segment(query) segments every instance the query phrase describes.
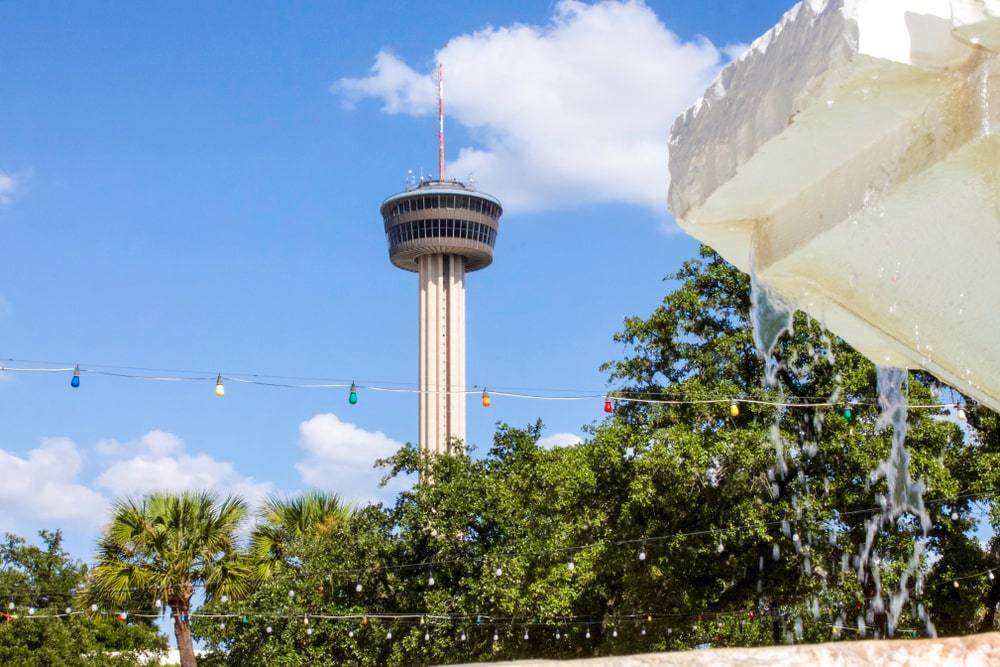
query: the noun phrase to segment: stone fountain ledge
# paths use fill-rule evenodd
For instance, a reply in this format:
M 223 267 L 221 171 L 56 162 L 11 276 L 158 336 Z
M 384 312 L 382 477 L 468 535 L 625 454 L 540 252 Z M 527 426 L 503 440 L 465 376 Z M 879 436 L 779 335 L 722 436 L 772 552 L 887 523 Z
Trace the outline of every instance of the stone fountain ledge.
M 654 667 L 689 666 L 788 667 L 800 665 L 810 665 L 814 667 L 847 667 L 875 665 L 882 667 L 952 666 L 981 667 L 1000 665 L 1000 632 L 952 638 L 913 640 L 877 640 L 804 645 L 749 648 L 732 648 L 574 660 L 570 662 L 576 667 Z M 524 661 L 489 663 L 496 666 L 543 667 L 562 665 L 568 661 L 530 660 Z
M 1000 0 L 807 0 L 793 7 L 773 29 L 755 41 L 744 55 L 724 69 L 704 97 L 675 121 L 670 142 L 670 206 L 680 226 L 747 272 L 753 263 L 761 280 L 881 365 L 924 368 L 996 410 L 1000 410 L 1000 243 L 1000 115 Z

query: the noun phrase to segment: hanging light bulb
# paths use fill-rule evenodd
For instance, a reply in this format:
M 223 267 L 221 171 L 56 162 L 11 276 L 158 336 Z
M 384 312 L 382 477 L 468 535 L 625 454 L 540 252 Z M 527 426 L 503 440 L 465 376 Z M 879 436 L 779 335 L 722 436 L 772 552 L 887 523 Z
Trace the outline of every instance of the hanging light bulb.
M 959 405 L 957 408 L 957 417 L 960 421 L 965 422 L 967 421 L 967 411 L 963 405 Z
M 352 628 L 348 633 L 349 638 L 353 638 L 354 636 L 354 631 Z
M 291 589 L 288 592 L 288 597 L 291 599 L 295 597 L 295 591 Z
M 606 396 L 604 404 L 604 413 L 612 413 L 614 409 L 613 403 L 609 396 Z
M 845 420 L 845 421 L 849 422 L 853 421 L 854 415 L 852 407 L 848 405 L 843 408 L 842 412 L 842 416 Z
M 98 610 L 98 605 L 96 604 L 92 604 L 90 608 L 91 612 L 92 612 L 96 613 Z M 10 604 L 13 605 L 13 603 Z
M 588 627 L 586 631 L 585 638 L 590 639 L 591 637 L 591 633 L 589 627 Z
M 645 545 L 642 545 L 638 554 L 638 559 L 641 561 L 645 561 L 647 556 Z
M 226 625 L 225 621 L 221 621 L 220 624 L 220 629 L 225 631 Z
M 362 592 L 363 588 L 363 585 L 359 582 L 358 582 L 355 587 L 355 591 L 358 593 Z
M 154 606 L 158 609 L 162 608 L 162 601 L 159 599 L 157 599 L 154 604 L 156 605 Z
M 12 601 L 11 600 L 8 604 L 8 609 L 11 610 L 15 609 L 15 603 Z
M 731 400 L 729 408 L 729 412 L 730 416 L 734 418 L 739 416 L 740 412 L 738 404 L 735 400 Z
M 463 630 L 460 636 L 460 641 L 464 642 L 467 638 L 466 634 Z
M 245 625 L 249 624 L 249 620 L 248 616 L 244 615 L 240 617 L 240 620 L 241 624 Z
M 270 634 L 274 631 L 273 630 L 272 626 L 268 625 L 267 627 L 266 625 L 266 631 L 269 635 Z
M 487 390 L 484 388 L 481 401 L 484 408 L 487 408 L 491 406 L 491 398 Z
M 358 403 L 358 397 L 356 384 L 352 381 L 349 392 L 349 404 L 354 405 Z
M 555 637 L 557 640 L 561 638 L 561 634 L 559 630 L 557 628 L 555 635 Z
M 224 385 L 223 378 L 220 373 L 217 377 L 215 389 L 215 396 L 222 398 L 225 394 L 225 390 Z
M 392 638 L 392 633 L 390 629 L 389 632 L 388 630 L 385 637 L 387 640 L 391 640 Z
M 309 625 L 309 619 L 308 617 L 304 617 L 303 619 L 303 623 L 306 625 Z
M 575 561 L 572 555 L 568 563 L 568 568 L 571 573 L 575 570 Z
M 228 595 L 224 594 L 220 596 L 220 599 L 221 603 L 225 604 L 229 601 Z
M 646 636 L 646 630 L 645 626 L 642 626 L 640 634 L 644 636 L 645 634 Z
M 80 387 L 80 369 L 79 365 L 76 365 L 73 374 L 71 381 L 71 387 L 76 388 Z
M 617 638 L 618 636 L 618 632 L 616 628 L 614 628 L 612 632 L 612 637 Z
M 30 615 L 34 615 L 35 613 L 35 608 L 33 607 L 29 607 L 28 610 L 28 614 Z
M 493 636 L 493 641 L 496 642 L 499 640 L 498 632 L 494 631 Z
M 958 513 L 953 511 L 951 514 L 951 519 L 952 521 L 956 521 L 959 519 L 959 515 Z
M 717 549 L 718 553 L 723 553 L 725 549 L 724 544 L 720 541 L 718 544 Z
M 72 613 L 72 608 L 70 607 L 66 607 L 65 610 L 64 609 L 66 615 L 71 615 Z
M 526 627 L 523 637 L 523 640 L 527 641 L 528 639 L 529 641 L 529 633 Z
M 960 585 L 958 580 L 954 580 L 953 582 L 953 586 L 956 590 L 957 589 L 961 586 Z
M 502 567 L 498 566 L 495 571 L 495 576 L 498 577 L 502 576 L 503 572 L 503 571 Z
M 430 586 L 434 586 L 435 584 L 435 579 L 433 575 L 433 573 L 431 573 L 428 577 L 427 581 L 427 585 Z
M 425 631 L 424 639 L 425 641 L 429 641 L 430 638 L 429 631 Z
M 310 636 L 313 632 L 313 628 L 312 627 L 308 627 L 306 630 L 306 634 Z
M 994 572 L 992 570 L 988 572 L 988 577 L 990 581 L 993 581 L 995 578 Z

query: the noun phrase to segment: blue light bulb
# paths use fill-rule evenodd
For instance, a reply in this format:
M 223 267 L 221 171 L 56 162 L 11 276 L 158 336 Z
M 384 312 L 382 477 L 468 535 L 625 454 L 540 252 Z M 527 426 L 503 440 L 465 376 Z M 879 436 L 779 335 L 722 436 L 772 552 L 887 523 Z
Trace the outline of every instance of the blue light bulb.
M 73 375 L 71 381 L 71 387 L 76 388 L 80 387 L 80 369 L 78 365 L 74 369 Z

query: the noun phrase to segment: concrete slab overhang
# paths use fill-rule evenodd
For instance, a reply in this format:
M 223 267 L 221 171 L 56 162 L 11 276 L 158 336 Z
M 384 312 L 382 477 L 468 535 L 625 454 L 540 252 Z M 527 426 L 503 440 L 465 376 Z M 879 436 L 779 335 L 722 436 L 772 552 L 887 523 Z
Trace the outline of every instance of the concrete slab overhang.
M 703 98 L 676 120 L 670 137 L 670 206 L 681 227 L 747 272 L 754 261 L 759 278 L 879 364 L 924 368 L 998 411 L 1000 403 L 1000 201 L 1000 0 L 807 0 L 797 5 L 738 60 L 725 68 Z

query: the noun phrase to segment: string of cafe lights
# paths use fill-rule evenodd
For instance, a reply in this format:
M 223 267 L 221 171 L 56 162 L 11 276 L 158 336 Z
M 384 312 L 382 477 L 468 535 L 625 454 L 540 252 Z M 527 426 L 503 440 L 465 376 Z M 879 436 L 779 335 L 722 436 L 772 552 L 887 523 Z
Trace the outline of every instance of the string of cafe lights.
M 802 523 L 802 519 L 792 518 L 720 528 L 714 528 L 608 541 L 595 541 L 583 544 L 527 550 L 512 550 L 497 554 L 424 561 L 369 567 L 325 571 L 327 582 L 336 576 L 352 583 L 354 592 L 361 595 L 365 590 L 363 581 L 381 573 L 413 571 L 425 573 L 427 587 L 433 587 L 437 582 L 433 572 L 446 571 L 447 567 L 464 563 L 477 563 L 491 560 L 491 573 L 498 578 L 505 576 L 503 562 L 525 557 L 538 557 L 546 555 L 566 555 L 566 567 L 573 573 L 576 568 L 575 555 L 598 545 L 636 548 L 636 559 L 641 562 L 648 561 L 656 545 L 691 538 L 711 538 L 720 554 L 725 551 L 725 541 L 737 539 L 744 533 L 751 533 L 761 528 L 790 527 Z M 59 598 L 69 599 L 77 595 L 80 590 L 48 591 L 28 587 L 8 586 L 0 589 L 0 597 Z M 967 500 L 982 500 L 1000 495 L 999 490 L 960 493 L 954 496 L 925 500 L 925 506 L 954 504 Z M 872 507 L 832 512 L 834 518 L 876 514 L 882 511 L 882 507 Z M 1000 567 L 948 580 L 942 585 L 951 585 L 969 577 L 988 576 L 991 580 Z M 789 538 L 796 545 L 803 546 L 802 538 L 794 531 Z M 953 510 L 949 516 L 952 521 L 959 521 L 960 515 Z M 151 592 L 146 588 L 132 587 L 131 592 Z M 204 586 L 196 582 L 195 587 Z
M 682 405 L 728 405 L 730 416 L 736 418 L 740 413 L 740 405 L 753 405 L 780 408 L 839 408 L 843 417 L 849 421 L 854 419 L 854 408 L 879 406 L 877 399 L 868 398 L 835 400 L 819 397 L 797 397 L 793 399 L 771 400 L 738 395 L 732 396 L 690 396 L 668 390 L 648 391 L 630 391 L 624 390 L 575 392 L 563 389 L 528 389 L 479 386 L 462 390 L 438 389 L 434 384 L 423 388 L 408 383 L 392 382 L 357 383 L 323 378 L 253 373 L 209 373 L 205 371 L 92 364 L 88 366 L 61 364 L 57 362 L 23 360 L 8 358 L 5 363 L 37 365 L 0 366 L 0 373 L 70 374 L 70 387 L 81 388 L 83 374 L 142 381 L 214 383 L 214 394 L 221 399 L 226 394 L 226 382 L 283 389 L 346 390 L 348 403 L 355 406 L 362 391 L 411 394 L 464 395 L 480 395 L 482 407 L 491 407 L 493 397 L 546 401 L 603 401 L 604 412 L 613 413 L 617 404 Z M 960 421 L 967 420 L 966 403 L 954 401 L 922 404 L 908 404 L 906 409 L 953 410 Z

